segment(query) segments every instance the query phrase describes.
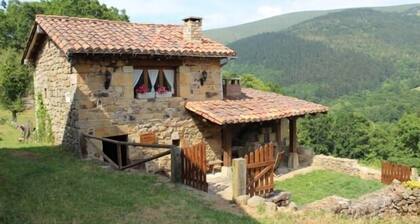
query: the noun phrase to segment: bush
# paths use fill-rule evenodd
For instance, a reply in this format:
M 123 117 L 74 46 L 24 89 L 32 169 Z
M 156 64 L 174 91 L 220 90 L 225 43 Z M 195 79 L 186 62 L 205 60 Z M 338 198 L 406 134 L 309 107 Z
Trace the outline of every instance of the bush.
M 420 181 L 419 181 L 409 180 L 411 181 L 404 182 L 403 185 L 408 188 L 413 189 L 420 189 Z
M 420 168 L 420 158 L 416 158 L 402 157 L 391 157 L 387 159 L 389 160 L 387 161 L 395 163 L 412 167 L 416 168 Z

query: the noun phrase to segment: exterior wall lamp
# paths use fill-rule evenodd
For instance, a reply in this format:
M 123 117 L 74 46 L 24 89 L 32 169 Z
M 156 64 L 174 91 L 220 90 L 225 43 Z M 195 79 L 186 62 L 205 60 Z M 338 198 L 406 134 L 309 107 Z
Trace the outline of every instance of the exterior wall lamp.
M 204 70 L 201 74 L 201 78 L 199 79 L 200 81 L 201 86 L 203 86 L 204 83 L 207 79 L 207 72 L 205 71 Z

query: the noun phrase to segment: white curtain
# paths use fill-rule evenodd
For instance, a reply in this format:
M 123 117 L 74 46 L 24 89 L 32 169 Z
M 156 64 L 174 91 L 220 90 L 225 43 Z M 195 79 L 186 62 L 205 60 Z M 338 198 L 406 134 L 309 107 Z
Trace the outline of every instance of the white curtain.
M 151 92 L 155 92 L 155 88 L 154 88 L 158 75 L 159 70 L 155 69 L 150 69 L 152 70 L 148 70 L 148 72 L 152 88 L 151 87 Z
M 164 72 L 165 77 L 168 82 L 170 86 L 171 92 L 173 95 L 174 91 L 174 70 L 165 69 Z
M 139 81 L 142 75 L 143 71 L 142 69 L 137 69 L 139 70 L 134 70 L 133 75 L 133 89 Z

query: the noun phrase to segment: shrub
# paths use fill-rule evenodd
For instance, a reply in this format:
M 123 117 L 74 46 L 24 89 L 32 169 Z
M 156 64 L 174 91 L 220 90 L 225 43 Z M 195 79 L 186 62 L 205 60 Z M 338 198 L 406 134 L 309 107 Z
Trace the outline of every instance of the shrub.
M 420 168 L 420 158 L 410 157 L 391 157 L 387 159 L 389 160 L 387 161 L 395 163 L 412 167 L 416 168 Z
M 408 181 L 403 183 L 403 184 L 406 188 L 415 189 L 420 189 L 420 181 L 417 181 L 412 180 Z

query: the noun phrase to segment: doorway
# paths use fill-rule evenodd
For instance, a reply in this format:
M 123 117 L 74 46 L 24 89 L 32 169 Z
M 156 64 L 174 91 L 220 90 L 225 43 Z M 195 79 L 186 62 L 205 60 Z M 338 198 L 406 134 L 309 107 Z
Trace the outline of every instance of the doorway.
M 117 164 L 118 164 L 118 157 L 117 148 L 117 144 L 112 143 L 104 141 L 102 141 L 103 150 L 104 154 L 108 156 L 111 160 Z M 121 145 L 122 167 L 123 166 L 127 165 L 128 161 L 127 149 L 127 145 Z M 128 135 L 118 135 L 120 136 L 116 136 L 106 137 L 106 138 L 118 141 L 127 142 L 128 140 Z

